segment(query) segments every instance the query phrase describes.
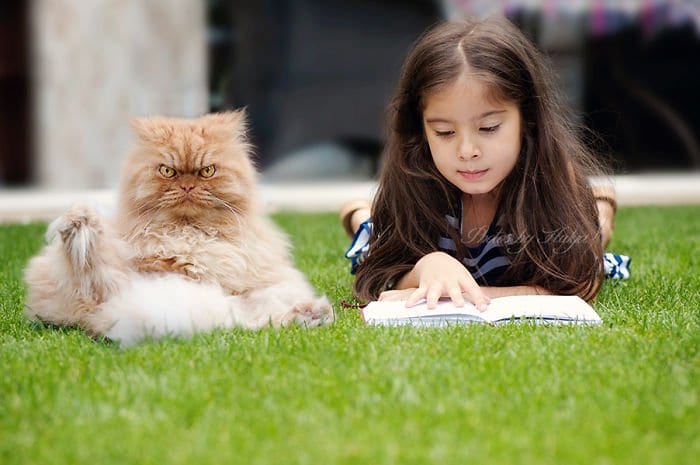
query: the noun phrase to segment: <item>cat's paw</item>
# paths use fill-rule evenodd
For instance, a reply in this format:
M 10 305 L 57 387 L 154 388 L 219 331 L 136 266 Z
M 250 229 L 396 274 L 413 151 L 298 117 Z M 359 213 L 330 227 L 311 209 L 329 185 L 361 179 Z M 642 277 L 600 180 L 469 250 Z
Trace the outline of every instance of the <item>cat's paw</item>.
M 326 297 L 323 297 L 312 300 L 295 304 L 292 309 L 293 321 L 301 326 L 312 327 L 333 323 L 334 319 L 334 315 L 332 307 Z
M 182 258 L 177 260 L 176 261 L 177 268 L 186 276 L 198 282 L 202 277 L 204 275 L 205 269 L 192 262 L 191 260 L 187 260 L 186 258 Z

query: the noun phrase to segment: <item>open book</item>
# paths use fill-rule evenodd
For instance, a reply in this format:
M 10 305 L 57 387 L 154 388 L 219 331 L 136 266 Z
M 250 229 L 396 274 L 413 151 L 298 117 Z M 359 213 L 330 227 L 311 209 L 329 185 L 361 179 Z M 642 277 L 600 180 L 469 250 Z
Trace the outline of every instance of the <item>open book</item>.
M 402 325 L 425 326 L 444 326 L 450 324 L 479 323 L 499 324 L 513 322 L 526 322 L 556 324 L 598 324 L 602 322 L 601 318 L 590 305 L 577 296 L 553 296 L 530 295 L 493 298 L 486 311 L 480 312 L 474 305 L 467 303 L 462 307 L 455 306 L 451 300 L 441 300 L 435 309 L 428 309 L 424 302 L 409 308 L 405 307 L 405 301 L 373 301 L 363 308 L 362 317 L 369 325 L 382 325 L 397 326 Z

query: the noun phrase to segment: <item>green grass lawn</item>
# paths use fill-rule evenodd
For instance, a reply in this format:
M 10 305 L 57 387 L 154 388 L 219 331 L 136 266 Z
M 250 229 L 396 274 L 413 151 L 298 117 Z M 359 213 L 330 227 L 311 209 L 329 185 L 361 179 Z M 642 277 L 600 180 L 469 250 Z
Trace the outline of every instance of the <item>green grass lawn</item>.
M 146 463 L 155 464 L 427 464 L 700 464 L 700 206 L 659 208 L 627 208 L 620 210 L 611 250 L 633 256 L 633 277 L 625 282 L 607 282 L 595 306 L 605 322 L 600 327 L 474 326 L 433 329 L 364 327 L 356 310 L 341 308 L 339 301 L 351 298 L 351 277 L 342 255 L 347 242 L 334 214 L 281 214 L 274 217 L 293 239 L 297 264 L 335 304 L 338 322 L 329 327 L 307 330 L 220 331 L 185 340 L 161 340 L 126 350 L 90 339 L 78 330 L 46 328 L 27 322 L 22 315 L 24 288 L 20 276 L 28 258 L 40 248 L 45 225 L 0 226 L 0 464 Z

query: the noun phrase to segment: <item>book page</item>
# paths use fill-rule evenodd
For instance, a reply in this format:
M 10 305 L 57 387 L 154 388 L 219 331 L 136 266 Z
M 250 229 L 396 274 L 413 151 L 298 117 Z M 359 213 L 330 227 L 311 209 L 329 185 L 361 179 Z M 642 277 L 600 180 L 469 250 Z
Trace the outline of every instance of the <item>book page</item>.
M 459 315 L 471 316 L 475 319 L 483 319 L 482 313 L 474 305 L 467 303 L 462 307 L 458 307 L 453 304 L 451 300 L 440 300 L 435 309 L 428 309 L 427 304 L 424 302 L 410 307 L 406 307 L 406 301 L 374 301 L 369 303 L 363 310 L 363 317 L 365 320 L 370 319 L 393 319 L 427 317 L 434 317 L 440 315 L 454 316 Z
M 591 306 L 582 299 L 576 296 L 526 295 L 528 296 L 511 296 L 492 299 L 487 310 L 481 315 L 486 319 L 493 322 L 513 318 L 532 318 L 589 322 L 600 322 L 600 317 Z
M 442 319 L 454 321 L 462 320 L 467 321 L 500 322 L 516 319 L 524 318 L 545 320 L 596 323 L 601 321 L 600 317 L 590 305 L 576 296 L 552 296 L 533 295 L 529 296 L 511 296 L 492 299 L 486 311 L 480 312 L 474 305 L 467 303 L 462 307 L 455 306 L 451 300 L 441 300 L 435 309 L 428 309 L 425 301 L 412 307 L 405 307 L 405 301 L 373 301 L 363 309 L 363 318 L 370 323 L 395 320 L 416 319 Z

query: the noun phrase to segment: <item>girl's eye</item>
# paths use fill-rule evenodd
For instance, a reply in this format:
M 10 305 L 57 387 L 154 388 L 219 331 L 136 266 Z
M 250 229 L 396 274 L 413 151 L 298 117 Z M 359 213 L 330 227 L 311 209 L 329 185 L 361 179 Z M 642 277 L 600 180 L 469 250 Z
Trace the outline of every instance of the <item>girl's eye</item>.
M 435 131 L 436 136 L 441 137 L 448 137 L 453 135 L 454 133 L 454 131 Z
M 216 170 L 215 166 L 213 165 L 209 165 L 199 170 L 199 175 L 205 178 L 207 178 L 211 177 L 215 174 Z
M 166 165 L 160 165 L 158 170 L 161 175 L 165 178 L 171 178 L 175 176 L 176 175 L 176 171 L 172 168 Z
M 484 127 L 479 128 L 480 131 L 490 133 L 494 132 L 498 129 L 500 125 L 496 125 L 492 126 Z

